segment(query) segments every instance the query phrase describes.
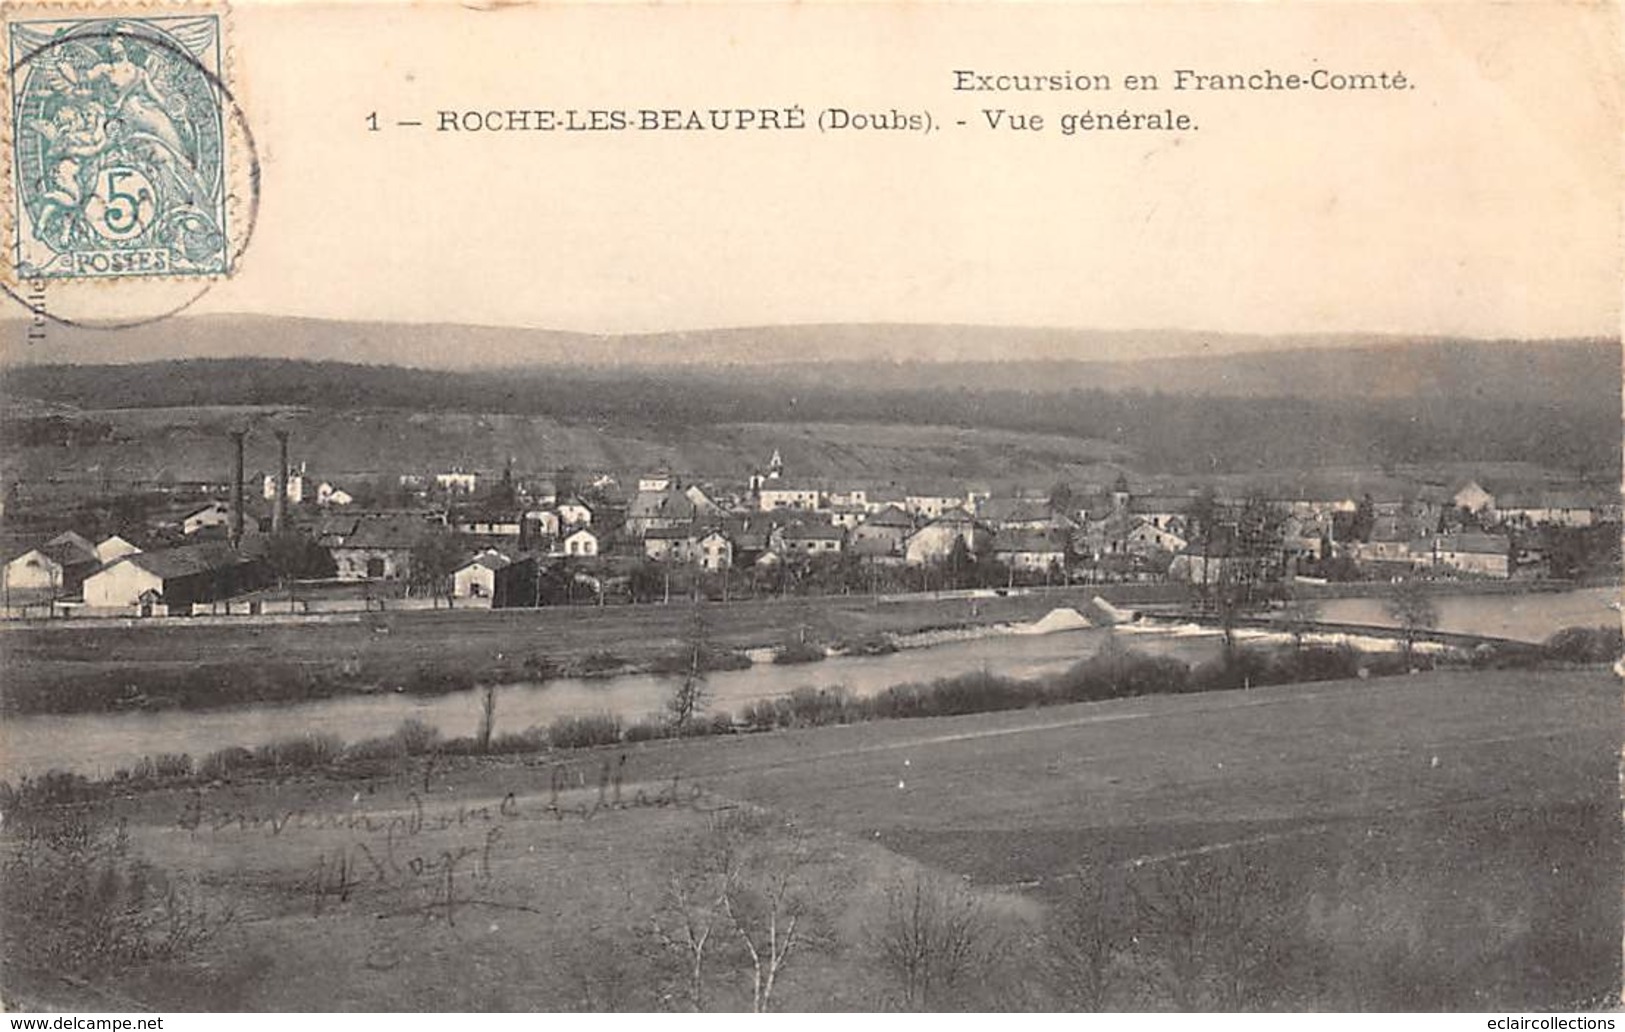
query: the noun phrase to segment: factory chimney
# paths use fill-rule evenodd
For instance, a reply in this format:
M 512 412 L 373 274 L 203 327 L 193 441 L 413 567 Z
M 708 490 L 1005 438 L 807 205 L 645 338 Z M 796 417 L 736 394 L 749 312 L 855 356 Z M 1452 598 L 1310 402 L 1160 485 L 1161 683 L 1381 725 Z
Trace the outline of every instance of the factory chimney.
M 278 430 L 274 432 L 277 438 L 279 450 L 278 471 L 272 519 L 272 533 L 279 533 L 284 530 L 287 516 L 287 506 L 289 475 L 288 440 L 288 431 Z
M 244 444 L 246 431 L 238 430 L 231 432 L 234 448 L 234 459 L 232 487 L 233 491 L 231 507 L 231 544 L 233 548 L 240 547 L 244 532 L 244 515 L 245 501 L 244 478 Z

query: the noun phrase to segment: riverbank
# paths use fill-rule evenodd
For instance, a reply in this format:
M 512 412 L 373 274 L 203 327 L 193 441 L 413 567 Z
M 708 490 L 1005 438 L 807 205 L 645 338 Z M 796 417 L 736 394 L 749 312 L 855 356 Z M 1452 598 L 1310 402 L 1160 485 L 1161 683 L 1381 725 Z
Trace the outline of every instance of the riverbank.
M 0 716 L 178 710 L 198 711 L 267 703 L 292 703 L 380 693 L 443 695 L 485 684 L 533 683 L 561 678 L 615 677 L 660 671 L 686 655 L 698 617 L 718 670 L 795 645 L 855 654 L 882 652 L 895 646 L 967 639 L 1011 625 L 1031 624 L 1056 609 L 1071 608 L 1087 614 L 1096 595 L 1125 609 L 1174 604 L 1188 594 L 1180 585 L 1092 585 L 944 597 L 921 595 L 884 602 L 868 596 L 812 597 L 721 603 L 371 614 L 364 622 L 189 623 L 181 618 L 114 627 L 59 621 L 52 625 L 0 627 L 6 677 L 0 688 Z M 1505 597 L 1510 586 L 1485 582 L 1450 586 L 1465 597 Z M 1563 596 L 1531 584 L 1515 592 L 1538 605 Z M 1351 599 L 1350 586 L 1336 585 L 1330 594 Z M 1368 596 L 1386 591 L 1385 585 L 1360 585 Z M 1596 623 L 1610 622 L 1599 602 Z
M 1037 620 L 1056 607 L 1085 607 L 1100 589 L 1082 586 L 1065 590 L 879 602 L 865 595 L 720 603 L 374 614 L 362 622 L 189 625 L 181 619 L 66 633 L 57 627 L 9 627 L 0 631 L 7 675 L 0 689 L 0 714 L 8 716 L 226 707 L 255 703 L 304 701 L 379 692 L 443 694 L 487 683 L 534 682 L 563 677 L 598 677 L 657 672 L 688 651 L 698 621 L 719 669 L 750 653 L 761 654 L 808 643 L 827 650 L 874 653 L 938 632 L 954 634 Z M 1128 586 L 1110 593 L 1127 602 L 1150 593 Z
M 775 996 L 781 1010 L 895 1008 L 894 975 L 877 947 L 899 890 L 956 884 L 977 915 L 980 940 L 1009 946 L 937 1004 L 944 1009 L 1065 1009 L 1430 1010 L 1570 1010 L 1613 991 L 1619 974 L 1618 684 L 1603 671 L 1428 672 L 1404 678 L 1121 699 L 1048 708 L 508 756 L 410 757 L 346 779 L 319 771 L 127 793 L 59 812 L 121 843 L 111 887 L 125 868 L 167 879 L 198 947 L 108 955 L 99 913 L 55 911 L 59 836 L 28 837 L 29 817 L 10 814 L 1 832 L 11 853 L 0 932 L 17 946 L 3 975 L 6 998 L 70 1008 L 184 1010 L 654 1010 L 686 1007 L 685 997 L 662 995 L 675 961 L 651 929 L 668 915 L 661 900 L 716 818 L 736 813 L 758 818 L 750 848 L 793 857 L 798 907 L 830 947 L 793 955 Z M 1197 910 L 1193 952 L 1158 917 L 1158 903 L 1196 885 L 1221 886 L 1231 909 Z M 749 1008 L 750 973 L 724 942 L 708 966 L 708 1009 Z M 1093 931 L 1095 968 L 1060 967 L 1071 916 Z M 116 925 L 134 946 L 147 928 Z

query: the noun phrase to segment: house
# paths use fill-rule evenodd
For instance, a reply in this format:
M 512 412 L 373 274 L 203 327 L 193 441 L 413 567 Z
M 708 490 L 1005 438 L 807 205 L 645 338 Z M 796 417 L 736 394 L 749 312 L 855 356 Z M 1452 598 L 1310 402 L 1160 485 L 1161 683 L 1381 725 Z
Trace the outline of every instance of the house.
M 354 498 L 350 493 L 325 481 L 317 487 L 316 502 L 318 506 L 347 506 L 353 504 Z
M 224 542 L 214 541 L 124 556 L 84 580 L 85 605 L 100 608 L 138 608 L 143 615 L 151 615 L 159 605 L 170 615 L 189 614 L 194 606 L 216 602 L 259 589 L 270 579 L 262 563 Z
M 434 479 L 437 487 L 451 494 L 474 494 L 479 480 L 477 473 L 468 472 L 458 468 L 447 472 L 436 474 Z
M 896 506 L 889 506 L 879 512 L 871 515 L 852 530 L 853 543 L 875 541 L 880 541 L 886 544 L 885 552 L 902 553 L 904 542 L 915 529 L 914 521 L 904 510 Z M 866 546 L 865 553 L 876 551 L 872 547 Z
M 579 499 L 572 498 L 559 503 L 556 507 L 557 514 L 562 527 L 586 526 L 592 523 L 594 514 L 592 509 Z
M 695 559 L 703 569 L 712 572 L 726 571 L 734 566 L 734 544 L 727 532 L 719 528 L 713 528 L 702 535 L 693 544 L 692 549 Z
M 298 471 L 290 471 L 287 480 L 287 489 L 286 498 L 290 503 L 299 504 L 304 501 L 305 472 L 302 465 Z M 277 496 L 278 478 L 277 474 L 267 474 L 263 476 L 262 487 L 262 493 L 265 500 L 274 501 Z
M 830 523 L 834 526 L 850 531 L 854 529 L 866 520 L 869 514 L 867 509 L 864 505 L 849 503 L 832 503 L 829 510 Z
M 638 493 L 664 493 L 673 489 L 675 485 L 674 477 L 668 472 L 662 471 L 640 476 L 637 487 Z
M 487 510 L 480 509 L 461 512 L 451 518 L 450 522 L 452 527 L 459 532 L 476 536 L 517 538 L 521 536 L 522 517 L 515 513 L 495 509 Z
M 868 489 L 864 486 L 844 485 L 839 487 L 831 488 L 827 494 L 829 504 L 833 507 L 853 507 L 868 511 Z
M 1131 515 L 1142 518 L 1159 530 L 1166 530 L 1182 537 L 1186 535 L 1187 515 L 1194 498 L 1186 495 L 1133 495 L 1129 499 L 1125 510 Z
M 653 527 L 643 535 L 644 556 L 652 561 L 681 563 L 690 561 L 693 542 L 693 532 L 688 526 L 676 527 Z
M 1512 526 L 1532 527 L 1536 526 L 1587 527 L 1596 522 L 1596 507 L 1593 499 L 1579 491 L 1548 490 L 1528 492 L 1507 492 L 1497 495 L 1491 507 L 1493 517 L 1502 523 Z
M 230 508 L 223 502 L 212 502 L 207 505 L 186 515 L 181 522 L 183 533 L 189 536 L 207 529 L 226 527 L 230 522 Z
M 634 496 L 627 510 L 625 525 L 628 534 L 635 538 L 645 537 L 649 531 L 657 529 L 687 529 L 694 521 L 700 512 L 693 498 L 684 492 L 675 490 L 657 492 L 640 492 Z
M 72 597 L 77 595 L 84 580 L 102 564 L 95 545 L 76 532 L 68 531 L 15 557 L 6 564 L 4 571 L 4 587 L 13 590 L 37 590 L 48 593 L 54 598 Z
M 893 506 L 901 511 L 907 512 L 907 493 L 893 484 L 882 486 L 870 486 L 865 492 L 864 504 L 871 513 L 879 513 Z
M 582 525 L 567 533 L 558 543 L 560 554 L 574 558 L 596 557 L 600 550 L 600 538 L 590 527 Z
M 1393 517 L 1385 517 L 1377 520 L 1368 540 L 1363 542 L 1349 542 L 1343 551 L 1349 558 L 1361 563 L 1384 563 L 1415 564 L 1429 562 L 1430 543 L 1427 538 L 1418 536 L 1408 525 L 1408 521 Z
M 998 507 L 1004 510 L 994 522 L 1000 530 L 1010 530 L 1051 531 L 1069 533 L 1077 528 L 1077 522 L 1067 515 L 1052 508 L 1047 502 L 1031 500 L 1014 500 L 1014 504 Z
M 968 550 L 975 551 L 978 529 L 973 517 L 962 508 L 949 508 L 940 515 L 915 531 L 904 542 L 904 555 L 909 565 L 922 565 L 944 559 L 952 552 L 956 541 L 961 541 Z
M 537 564 L 533 557 L 512 558 L 497 550 L 488 550 L 477 555 L 454 572 L 452 597 L 458 599 L 486 599 L 493 608 L 533 605 L 536 598 Z
M 820 509 L 822 492 L 818 487 L 805 484 L 795 484 L 780 480 L 769 480 L 759 487 L 757 507 L 760 511 L 767 512 L 779 510 L 812 511 Z
M 939 484 L 912 487 L 905 498 L 904 509 L 916 518 L 935 520 L 951 509 L 966 510 L 972 503 L 967 491 L 955 485 Z
M 1510 539 L 1505 536 L 1476 533 L 1439 535 L 1433 539 L 1432 561 L 1436 566 L 1473 576 L 1503 579 L 1510 577 L 1512 551 Z
M 1132 524 L 1125 541 L 1125 548 L 1130 554 L 1148 556 L 1160 552 L 1176 554 L 1184 550 L 1188 544 L 1187 539 L 1174 529 L 1166 529 L 1158 525 L 1151 517 L 1138 516 L 1132 518 Z M 1182 517 L 1172 521 L 1182 532 L 1184 525 Z
M 1494 508 L 1496 497 L 1474 480 L 1468 480 L 1452 493 L 1451 502 L 1457 508 L 1473 513 L 1478 513 Z
M 525 512 L 522 517 L 524 523 L 528 525 L 530 533 L 535 536 L 550 537 L 557 537 L 561 528 L 561 521 L 559 516 L 556 512 L 546 509 L 532 509 Z
M 1046 571 L 1052 569 L 1064 569 L 1067 561 L 1066 537 L 1046 530 L 1015 528 L 1001 530 L 994 535 L 992 547 L 995 560 L 1017 570 L 1034 571 Z
M 729 560 L 732 567 L 744 567 L 757 563 L 763 556 L 773 555 L 774 537 L 777 529 L 771 517 L 749 513 L 725 517 L 712 529 L 725 535 L 731 544 Z
M 830 524 L 813 521 L 795 521 L 783 527 L 779 537 L 784 553 L 813 555 L 838 554 L 843 550 L 846 536 L 843 529 Z
M 112 535 L 94 546 L 94 552 L 100 564 L 107 565 L 125 556 L 139 553 L 143 550 L 119 535 Z
M 317 543 L 328 549 L 333 558 L 339 579 L 349 581 L 372 580 L 404 580 L 410 577 L 412 552 L 434 534 L 434 526 L 421 515 L 409 513 L 360 516 L 349 520 L 336 519 L 325 522 L 318 528 Z

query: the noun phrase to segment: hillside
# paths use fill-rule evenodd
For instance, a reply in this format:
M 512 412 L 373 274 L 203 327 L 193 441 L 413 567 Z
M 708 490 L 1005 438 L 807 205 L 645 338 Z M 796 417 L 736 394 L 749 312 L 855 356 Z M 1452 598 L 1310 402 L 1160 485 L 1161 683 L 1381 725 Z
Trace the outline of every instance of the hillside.
M 1128 331 L 929 325 L 820 325 L 740 328 L 612 336 L 517 328 L 348 322 L 252 316 L 200 316 L 177 318 L 113 333 L 52 325 L 48 347 L 3 356 L 10 367 L 70 363 L 138 364 L 171 359 L 260 357 L 376 364 L 450 370 L 687 369 L 757 381 L 891 389 L 971 387 L 1046 392 L 1089 388 L 1258 397 L 1424 397 L 1442 394 L 1520 400 L 1557 397 L 1619 385 L 1620 349 L 1617 340 L 1508 342 L 1422 339 L 1375 335 L 1255 336 L 1171 330 Z M 0 320 L 0 342 L 22 339 L 21 323 Z
M 5 379 L 7 467 L 27 479 L 68 468 L 137 471 L 162 467 L 181 480 L 200 467 L 220 469 L 217 452 L 229 426 L 272 418 L 265 410 L 295 410 L 282 417 L 330 470 L 391 470 L 457 464 L 494 469 L 512 457 L 522 468 L 634 469 L 659 464 L 693 472 L 740 475 L 805 426 L 803 470 L 863 468 L 921 478 L 953 472 L 986 480 L 1112 458 L 1149 473 L 1219 473 L 1338 466 L 1380 467 L 1403 463 L 1526 462 L 1573 474 L 1595 475 L 1619 469 L 1619 379 L 1596 377 L 1556 394 L 1557 384 L 1526 377 L 1528 398 L 1484 387 L 1477 397 L 1235 397 L 1086 389 L 1040 392 L 978 386 L 889 388 L 841 384 L 859 372 L 827 365 L 828 382 L 803 382 L 729 368 L 569 368 L 467 373 L 285 360 L 229 359 L 93 366 L 28 366 L 11 369 Z M 897 448 L 904 435 L 930 426 L 980 435 L 974 442 L 949 436 L 916 448 Z M 871 426 L 859 446 L 893 453 L 861 459 L 834 426 Z M 1056 454 L 1056 440 L 1070 441 L 1075 454 Z M 741 424 L 772 428 L 741 436 Z M 1019 435 L 1002 443 L 990 430 Z

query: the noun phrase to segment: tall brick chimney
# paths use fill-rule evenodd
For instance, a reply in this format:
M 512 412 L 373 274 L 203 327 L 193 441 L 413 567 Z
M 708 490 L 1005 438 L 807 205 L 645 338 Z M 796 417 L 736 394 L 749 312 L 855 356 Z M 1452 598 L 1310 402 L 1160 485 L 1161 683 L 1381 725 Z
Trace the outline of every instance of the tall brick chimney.
M 274 432 L 277 438 L 279 450 L 278 470 L 272 520 L 272 532 L 278 533 L 284 530 L 286 524 L 289 475 L 288 441 L 289 435 L 286 430 L 278 430 Z
M 231 519 L 231 543 L 234 548 L 240 546 L 244 532 L 244 520 L 245 498 L 244 477 L 245 473 L 244 446 L 246 431 L 238 430 L 231 432 L 234 448 Z

